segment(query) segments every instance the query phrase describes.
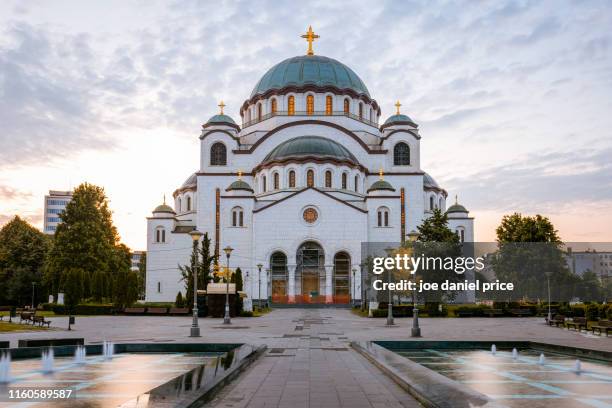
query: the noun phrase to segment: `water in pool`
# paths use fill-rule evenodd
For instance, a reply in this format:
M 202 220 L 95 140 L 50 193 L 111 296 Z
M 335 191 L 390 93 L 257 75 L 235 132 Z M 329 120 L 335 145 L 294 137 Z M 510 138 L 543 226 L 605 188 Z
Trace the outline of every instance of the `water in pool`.
M 533 350 L 519 350 L 515 357 L 511 351 L 457 350 L 442 350 L 427 349 L 423 350 L 399 351 L 400 354 L 443 375 L 472 388 L 494 399 L 507 407 L 553 407 L 557 408 L 568 407 L 612 407 L 612 365 L 603 362 L 582 359 L 577 368 L 576 358 L 558 354 L 544 353 L 544 358 L 541 362 L 541 352 Z
M 48 373 L 43 372 L 41 359 L 16 360 L 12 362 L 10 387 L 51 387 L 55 388 L 68 387 L 75 389 L 77 398 L 60 402 L 28 402 L 21 405 L 7 402 L 0 402 L 0 407 L 26 406 L 39 407 L 51 406 L 56 407 L 94 407 L 98 408 L 123 406 L 148 406 L 144 404 L 133 404 L 137 397 L 192 370 L 206 371 L 207 365 L 215 369 L 209 370 L 211 375 L 215 372 L 220 353 L 120 353 L 108 359 L 101 355 L 86 356 L 82 362 L 77 362 L 74 357 L 54 357 L 52 372 Z M 0 384 L 0 393 L 5 394 L 8 386 Z

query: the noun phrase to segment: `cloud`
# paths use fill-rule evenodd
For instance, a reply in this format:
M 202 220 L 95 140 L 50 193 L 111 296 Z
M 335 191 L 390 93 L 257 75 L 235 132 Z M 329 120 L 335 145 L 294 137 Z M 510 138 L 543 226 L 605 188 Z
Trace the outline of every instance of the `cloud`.
M 27 199 L 32 197 L 32 193 L 21 190 L 18 190 L 11 187 L 5 186 L 0 185 L 0 200 L 7 200 L 5 201 L 18 200 Z

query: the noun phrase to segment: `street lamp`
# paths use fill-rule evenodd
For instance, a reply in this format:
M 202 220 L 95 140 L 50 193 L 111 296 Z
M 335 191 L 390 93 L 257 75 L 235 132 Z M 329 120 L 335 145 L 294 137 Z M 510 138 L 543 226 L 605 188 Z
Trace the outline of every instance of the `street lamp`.
M 552 274 L 552 272 L 545 272 L 545 274 L 547 278 L 548 300 L 548 325 L 552 319 L 551 310 L 551 301 L 550 282 L 550 278 Z
M 258 307 L 260 311 L 261 309 L 261 271 L 263 266 L 260 262 L 258 265 L 257 263 L 258 273 Z
M 355 278 L 356 272 L 356 268 L 352 268 L 352 276 L 353 278 L 352 283 L 353 289 L 352 293 L 353 307 L 355 306 L 355 302 L 356 286 Z
M 270 273 L 271 275 L 271 269 L 267 267 L 266 272 L 266 301 L 265 303 L 266 307 L 269 307 L 271 302 L 271 278 Z
M 196 229 L 190 232 L 189 234 L 192 238 L 193 242 L 193 252 L 195 260 L 194 267 L 192 271 L 193 277 L 193 303 L 193 318 L 192 325 L 190 331 L 190 337 L 200 337 L 200 329 L 198 323 L 198 313 L 197 294 L 197 290 L 198 260 L 198 243 L 203 234 Z
M 229 299 L 229 272 L 230 274 L 229 262 L 231 253 L 234 249 L 229 246 L 223 249 L 226 255 L 227 261 L 227 265 L 226 288 L 226 295 L 225 312 L 223 324 L 231 324 L 230 312 Z
M 388 285 L 387 289 L 388 295 L 388 305 L 387 326 L 391 326 L 394 325 L 394 321 L 392 311 L 392 298 L 391 291 Z M 388 256 L 391 257 L 394 251 L 394 248 L 386 248 L 385 250 Z M 391 282 L 391 269 L 389 268 L 387 269 L 388 273 L 388 284 L 392 283 Z
M 418 315 L 417 297 L 416 292 L 416 286 L 413 295 L 413 325 L 411 331 L 411 337 L 421 337 L 421 330 L 419 326 Z M 417 232 L 413 230 L 408 234 L 409 240 L 411 242 L 414 252 L 414 244 L 417 240 L 419 236 Z

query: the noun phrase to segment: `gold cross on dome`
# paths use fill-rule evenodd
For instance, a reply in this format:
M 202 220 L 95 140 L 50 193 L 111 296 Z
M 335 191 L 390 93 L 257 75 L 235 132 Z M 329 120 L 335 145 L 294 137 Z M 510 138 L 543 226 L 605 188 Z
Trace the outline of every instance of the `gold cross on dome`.
M 398 115 L 400 114 L 400 110 L 401 104 L 399 100 L 395 103 L 394 107 L 395 106 L 397 110 L 396 113 Z
M 312 44 L 315 40 L 316 39 L 320 38 L 320 36 L 315 34 L 310 25 L 309 28 L 306 34 L 300 36 L 303 38 L 308 42 L 308 48 L 307 55 L 314 55 Z
M 221 100 L 219 104 L 218 105 L 220 109 L 220 114 L 223 115 L 224 113 L 224 107 L 226 106 L 222 100 Z
M 382 166 L 379 170 L 379 176 L 380 180 L 384 180 L 384 174 Z
M 238 180 L 241 180 L 242 176 L 242 170 L 239 170 L 238 173 Z
M 458 204 L 458 196 L 456 193 L 455 198 L 455 204 Z

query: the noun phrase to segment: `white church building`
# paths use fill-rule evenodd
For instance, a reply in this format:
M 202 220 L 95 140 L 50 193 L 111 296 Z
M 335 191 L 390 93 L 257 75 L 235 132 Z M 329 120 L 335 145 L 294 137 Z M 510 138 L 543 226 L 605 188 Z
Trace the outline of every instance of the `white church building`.
M 146 302 L 174 301 L 178 291 L 185 292 L 178 265 L 189 264 L 192 242 L 189 232 L 195 229 L 208 234 L 212 242 L 211 251 L 217 255 L 221 265 L 225 265 L 224 247 L 232 246 L 230 267 L 242 269 L 245 290 L 251 299 L 268 299 L 280 303 L 302 303 L 309 302 L 344 303 L 361 300 L 361 246 L 363 242 L 400 242 L 437 208 L 447 212 L 450 227 L 463 241 L 472 242 L 474 238 L 474 221 L 463 206 L 456 203 L 447 209 L 447 193 L 421 167 L 419 126 L 408 115 L 400 113 L 400 103 L 396 104 L 396 112 L 381 123 L 381 108 L 356 73 L 340 61 L 312 53 L 313 34 L 311 30 L 304 36 L 309 42 L 308 54 L 289 58 L 273 66 L 261 78 L 240 108 L 240 125 L 222 111 L 203 124 L 200 138 L 200 166 L 173 194 L 173 205 L 159 204 L 147 221 L 147 240 Z

